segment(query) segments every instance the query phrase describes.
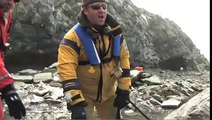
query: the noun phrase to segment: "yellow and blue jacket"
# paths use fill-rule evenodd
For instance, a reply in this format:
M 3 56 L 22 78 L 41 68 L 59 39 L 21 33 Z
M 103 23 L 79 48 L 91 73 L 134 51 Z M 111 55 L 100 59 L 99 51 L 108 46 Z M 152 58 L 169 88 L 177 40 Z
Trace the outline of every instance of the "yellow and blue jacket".
M 129 53 L 126 42 L 123 36 L 120 26 L 118 22 L 114 20 L 112 16 L 108 14 L 106 20 L 105 25 L 102 29 L 102 31 L 99 31 L 89 25 L 85 15 L 82 12 L 78 17 L 78 24 L 83 29 L 89 34 L 93 41 L 92 42 L 95 47 L 95 50 L 101 62 L 102 63 L 96 64 L 91 64 L 88 58 L 89 54 L 93 53 L 88 53 L 85 49 L 86 45 L 81 41 L 80 37 L 76 31 L 76 26 L 69 30 L 65 35 L 59 47 L 58 52 L 58 60 L 57 71 L 61 79 L 63 85 L 64 93 L 66 94 L 70 104 L 73 105 L 85 100 L 84 98 L 85 96 L 95 101 L 102 102 L 106 100 L 115 95 L 116 86 L 117 86 L 121 89 L 129 91 L 131 86 L 130 71 Z M 118 35 L 119 33 L 120 37 L 120 53 L 118 57 L 113 55 L 113 51 L 114 49 L 113 44 L 114 36 Z M 118 80 L 114 75 L 110 74 L 117 68 L 118 62 L 120 62 L 120 66 L 123 71 L 122 75 Z M 116 80 L 118 84 L 116 85 Z

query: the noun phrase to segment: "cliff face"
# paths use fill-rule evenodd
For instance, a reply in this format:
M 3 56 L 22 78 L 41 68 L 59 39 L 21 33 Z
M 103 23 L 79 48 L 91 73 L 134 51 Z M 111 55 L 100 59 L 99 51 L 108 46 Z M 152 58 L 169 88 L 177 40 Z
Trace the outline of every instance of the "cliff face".
M 137 66 L 142 66 L 148 68 L 160 68 L 165 69 L 178 70 L 182 67 L 188 70 L 196 70 L 201 71 L 209 68 L 209 63 L 196 47 L 190 38 L 172 21 L 168 19 L 164 19 L 143 9 L 137 7 L 129 0 L 107 0 L 109 13 L 119 20 L 122 26 L 131 56 L 131 63 L 132 67 Z M 7 54 L 6 60 L 9 65 L 20 64 L 50 64 L 57 61 L 57 50 L 61 40 L 66 32 L 75 24 L 77 23 L 76 17 L 80 10 L 80 0 L 24 0 L 16 5 L 13 11 L 14 17 L 14 23 L 11 30 L 12 33 L 10 37 L 12 48 L 11 52 Z M 15 63 L 14 60 L 15 59 L 20 62 Z

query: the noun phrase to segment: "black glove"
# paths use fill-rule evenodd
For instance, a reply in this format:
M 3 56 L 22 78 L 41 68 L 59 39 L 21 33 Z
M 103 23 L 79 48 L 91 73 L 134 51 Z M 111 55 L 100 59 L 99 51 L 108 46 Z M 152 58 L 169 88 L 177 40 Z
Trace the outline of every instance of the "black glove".
M 86 114 L 86 110 L 85 110 L 87 106 L 87 103 L 84 101 L 83 101 L 75 105 L 73 105 L 67 104 L 67 109 L 71 111 L 72 112 L 71 119 L 87 119 Z
M 25 108 L 19 96 L 16 92 L 14 87 L 11 85 L 9 85 L 7 86 L 6 87 L 2 89 L 2 95 L 5 100 L 6 104 L 8 105 L 10 116 L 12 116 L 16 119 L 21 119 L 23 115 L 24 117 L 26 114 Z
M 116 93 L 117 95 L 115 99 L 113 104 L 115 108 L 116 107 L 119 109 L 121 109 L 126 106 L 129 102 L 129 91 L 118 89 L 120 88 L 117 88 Z

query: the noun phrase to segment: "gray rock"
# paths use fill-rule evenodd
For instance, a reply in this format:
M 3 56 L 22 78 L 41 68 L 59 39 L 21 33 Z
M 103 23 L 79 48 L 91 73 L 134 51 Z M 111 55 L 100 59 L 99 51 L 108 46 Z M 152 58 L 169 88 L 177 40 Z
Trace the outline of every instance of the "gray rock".
M 149 85 L 158 85 L 162 84 L 161 80 L 158 76 L 154 75 L 155 76 L 152 76 L 148 78 L 143 78 L 142 81 Z
M 161 105 L 161 103 L 157 100 L 153 98 L 152 97 L 149 101 L 151 104 L 156 105 Z
M 174 111 L 166 117 L 163 119 L 166 120 L 183 119 L 184 120 L 209 120 L 210 118 L 210 88 L 206 88 L 206 89 L 197 95 L 195 96 L 186 103 L 181 106 L 181 107 Z
M 46 73 L 39 73 L 35 75 L 34 74 L 33 82 L 35 83 L 44 82 L 48 82 L 52 81 L 52 73 L 50 72 Z
M 159 95 L 157 94 L 152 95 L 153 98 L 160 102 L 163 102 L 163 98 Z
M 22 70 L 18 72 L 20 76 L 21 75 L 33 75 L 37 73 L 38 71 L 37 70 L 29 69 L 24 69 L 26 70 Z
M 13 79 L 16 81 L 20 81 L 26 83 L 32 83 L 33 81 L 33 76 L 29 75 L 12 75 Z
M 40 88 L 33 90 L 33 93 L 38 96 L 43 96 L 49 92 L 49 90 L 47 89 L 38 89 Z
M 49 83 L 50 86 L 55 87 L 61 87 L 62 89 L 62 84 L 58 82 L 52 81 Z
M 178 106 L 179 108 L 179 106 L 181 102 L 181 101 L 174 99 L 168 99 L 170 100 L 163 101 L 161 105 L 161 107 L 166 108 L 172 109 L 176 109 Z

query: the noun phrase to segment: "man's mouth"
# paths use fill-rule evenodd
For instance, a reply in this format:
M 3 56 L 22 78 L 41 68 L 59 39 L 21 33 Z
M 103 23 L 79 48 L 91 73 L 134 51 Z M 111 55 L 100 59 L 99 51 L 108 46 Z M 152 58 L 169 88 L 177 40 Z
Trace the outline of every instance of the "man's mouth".
M 103 19 L 105 17 L 103 16 L 98 16 L 98 18 Z

